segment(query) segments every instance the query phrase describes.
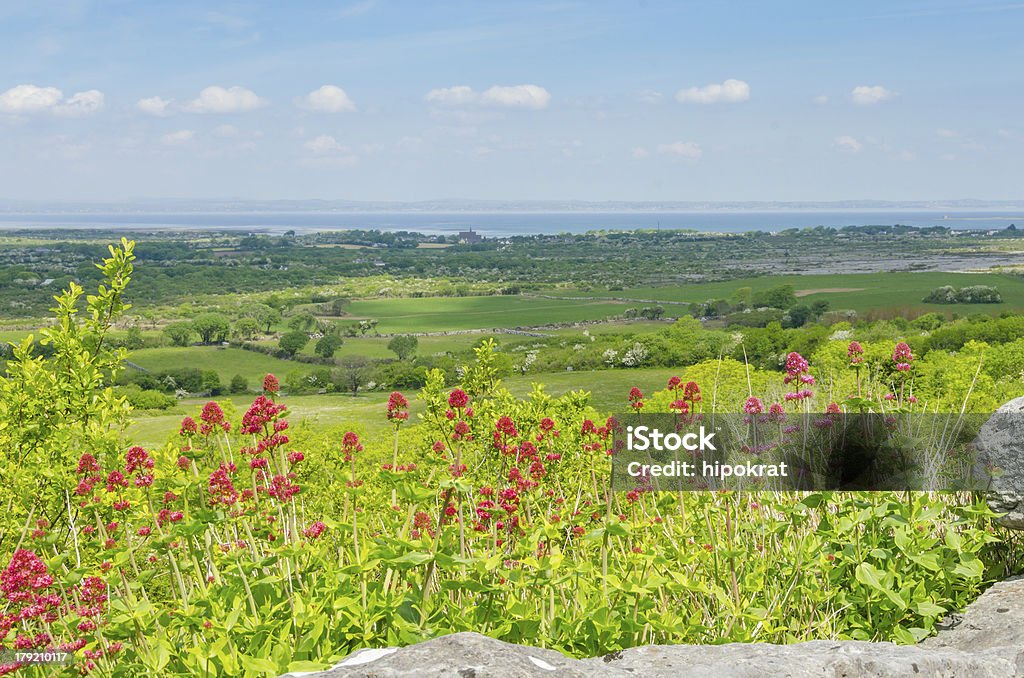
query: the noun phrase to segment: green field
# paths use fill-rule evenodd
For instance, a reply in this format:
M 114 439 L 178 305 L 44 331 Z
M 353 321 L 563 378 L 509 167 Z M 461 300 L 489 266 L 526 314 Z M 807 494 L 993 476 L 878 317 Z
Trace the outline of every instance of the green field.
M 532 390 L 534 383 L 544 384 L 546 393 L 553 396 L 558 396 L 570 391 L 584 390 L 591 393 L 590 404 L 602 414 L 621 413 L 627 411 L 627 399 L 631 387 L 637 386 L 646 394 L 665 389 L 668 380 L 671 376 L 681 374 L 682 368 L 643 368 L 639 369 L 624 369 L 530 374 L 503 379 L 503 384 L 515 395 L 520 397 L 528 395 Z
M 205 371 L 212 370 L 218 373 L 222 382 L 228 382 L 236 373 L 245 376 L 252 386 L 267 373 L 273 373 L 281 377 L 292 372 L 308 372 L 316 366 L 303 363 L 283 360 L 262 354 L 237 348 L 224 348 L 213 346 L 191 346 L 189 347 L 169 347 L 137 350 L 129 353 L 128 360 L 152 372 L 192 367 Z
M 388 393 L 372 392 L 354 398 L 344 394 L 283 396 L 280 401 L 289 407 L 289 419 L 293 427 L 298 426 L 324 436 L 341 430 L 354 430 L 369 441 L 389 436 L 393 428 L 384 416 Z M 135 444 L 151 447 L 161 446 L 176 435 L 182 419 L 186 415 L 195 417 L 208 399 L 185 399 L 171 409 L 159 412 L 135 412 L 126 436 Z M 236 423 L 254 399 L 255 395 L 235 395 L 214 398 L 223 405 L 230 419 Z M 422 410 L 418 401 L 410 397 L 412 416 Z
M 751 287 L 755 292 L 784 284 L 792 284 L 803 302 L 828 301 L 833 310 L 854 310 L 860 313 L 883 309 L 929 311 L 956 313 L 998 312 L 1024 309 L 1024 277 L 1004 274 L 923 272 L 917 273 L 897 273 L 766 276 L 711 283 L 701 283 L 667 287 L 630 288 L 621 291 L 593 290 L 586 292 L 561 290 L 552 294 L 567 296 L 617 297 L 627 302 L 634 299 L 690 302 L 701 302 L 714 298 L 727 298 L 738 288 Z M 943 285 L 951 285 L 958 288 L 975 285 L 996 286 L 1003 298 L 1002 304 L 926 304 L 921 301 L 929 292 Z
M 385 333 L 447 331 L 453 330 L 528 327 L 554 323 L 604 319 L 609 316 L 619 315 L 627 308 L 623 303 L 612 301 L 600 301 L 586 302 L 518 296 L 480 296 L 476 297 L 449 297 L 381 299 L 353 301 L 347 308 L 353 319 L 370 318 L 379 320 L 378 331 Z

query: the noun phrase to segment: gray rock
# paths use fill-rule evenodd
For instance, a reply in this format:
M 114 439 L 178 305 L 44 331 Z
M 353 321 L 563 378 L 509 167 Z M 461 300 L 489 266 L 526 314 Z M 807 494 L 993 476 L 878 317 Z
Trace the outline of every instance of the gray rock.
M 1000 470 L 992 479 L 987 497 L 989 506 L 997 513 L 1003 514 L 999 521 L 1003 526 L 1024 531 L 1024 396 L 1013 400 L 998 409 L 982 428 L 976 440 L 979 463 L 996 467 Z
M 957 615 L 956 624 L 923 641 L 919 646 L 929 648 L 950 648 L 968 651 L 978 651 L 1002 647 L 1017 647 L 1024 653 L 1024 576 L 1018 576 L 996 583 L 970 605 L 963 614 Z
M 306 674 L 318 678 L 398 678 L 405 677 L 448 678 L 542 678 L 556 676 L 574 678 L 621 678 L 625 677 L 678 678 L 896 678 L 915 676 L 941 678 L 977 677 L 1024 678 L 1024 577 L 1016 577 L 994 585 L 962 613 L 949 616 L 945 630 L 915 647 L 857 641 L 815 641 L 786 645 L 736 643 L 712 646 L 683 645 L 638 647 L 584 660 L 575 660 L 551 650 L 515 645 L 474 633 L 457 633 L 408 647 L 357 651 L 328 671 Z
M 601 658 L 581 661 L 591 669 L 590 676 L 604 676 L 607 667 L 628 671 L 631 675 L 655 678 L 818 678 L 825 676 L 860 678 L 900 678 L 907 676 L 957 677 L 962 676 L 1001 678 L 1023 675 L 1016 666 L 1016 650 L 975 653 L 952 649 L 935 650 L 918 647 L 860 641 L 812 641 L 788 645 L 734 643 L 714 646 L 648 646 L 622 651 L 620 659 L 605 665 Z

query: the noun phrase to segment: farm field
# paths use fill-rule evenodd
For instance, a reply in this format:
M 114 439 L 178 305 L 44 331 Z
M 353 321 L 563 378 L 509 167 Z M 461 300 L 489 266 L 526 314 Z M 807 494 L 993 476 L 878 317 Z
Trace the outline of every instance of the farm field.
M 561 290 L 550 293 L 557 296 L 617 297 L 628 303 L 634 299 L 673 301 L 697 303 L 714 298 L 726 298 L 738 288 L 750 286 L 755 292 L 786 284 L 792 284 L 801 300 L 809 303 L 820 300 L 828 301 L 833 310 L 854 310 L 859 313 L 876 310 L 897 308 L 907 310 L 953 313 L 996 313 L 1024 308 L 1024 277 L 1000 274 L 928 272 L 914 273 L 893 273 L 817 275 L 764 276 L 709 283 L 700 283 L 675 286 L 631 288 L 612 292 L 597 289 L 586 292 Z M 943 285 L 958 287 L 985 285 L 996 287 L 1004 298 L 1002 304 L 926 304 L 921 301 L 929 292 Z
M 529 327 L 553 323 L 599 320 L 622 313 L 627 306 L 620 302 L 596 300 L 592 302 L 566 301 L 522 296 L 481 296 L 477 297 L 441 297 L 414 299 L 397 298 L 353 301 L 347 308 L 353 319 L 372 318 L 379 320 L 377 330 L 382 333 L 431 332 L 472 329 Z
M 253 382 L 267 373 L 274 373 L 283 375 L 293 372 L 307 372 L 314 368 L 308 364 L 284 360 L 258 353 L 237 348 L 225 348 L 213 346 L 190 346 L 188 347 L 167 347 L 137 350 L 129 353 L 128 360 L 152 372 L 192 367 L 203 371 L 212 370 L 217 372 L 223 382 L 229 381 L 235 374 L 240 374 Z

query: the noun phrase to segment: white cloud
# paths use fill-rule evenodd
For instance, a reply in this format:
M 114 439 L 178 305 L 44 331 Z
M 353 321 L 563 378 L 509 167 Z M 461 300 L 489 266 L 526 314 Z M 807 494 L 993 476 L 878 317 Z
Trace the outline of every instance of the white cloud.
M 356 111 L 356 106 L 345 91 L 341 88 L 333 85 L 325 85 L 296 100 L 296 104 L 301 108 L 312 111 L 328 113 L 351 112 Z
M 826 95 L 819 95 L 814 98 L 814 102 L 818 105 L 826 105 L 829 101 L 829 97 Z
M 197 98 L 187 104 L 183 110 L 194 113 L 234 113 L 251 111 L 266 106 L 268 102 L 250 90 L 237 86 L 226 88 L 218 86 L 210 86 L 202 90 Z
M 901 160 L 905 162 L 911 162 L 917 159 L 917 155 L 912 151 L 908 150 L 904 150 L 899 152 L 897 157 Z
M 59 103 L 63 96 L 59 89 L 52 87 L 43 88 L 27 84 L 16 86 L 0 94 L 0 112 L 19 114 L 41 112 L 49 110 Z
M 538 110 L 546 108 L 551 100 L 551 95 L 545 88 L 530 84 L 509 86 L 493 86 L 480 94 L 467 85 L 433 89 L 426 94 L 425 100 L 430 103 L 446 106 L 462 106 L 477 105 Z
M 545 88 L 530 84 L 511 86 L 492 86 L 481 95 L 480 99 L 482 104 L 502 107 L 523 108 L 537 110 L 546 108 L 550 102 L 551 96 Z
M 671 155 L 677 158 L 682 158 L 695 160 L 700 158 L 703 152 L 699 144 L 692 142 L 672 142 L 674 143 L 662 144 L 657 147 L 658 153 Z
M 648 150 L 642 147 L 636 147 L 632 149 L 631 154 L 634 159 L 642 159 L 647 158 L 650 154 Z
M 349 148 L 341 144 L 332 136 L 324 134 L 306 142 L 303 146 L 312 153 L 320 155 L 334 153 L 346 153 L 351 152 Z
M 478 96 L 471 87 L 462 85 L 445 88 L 439 88 L 433 89 L 425 95 L 425 100 L 430 103 L 452 106 L 469 105 L 477 102 Z
M 844 135 L 835 138 L 833 142 L 836 147 L 843 151 L 851 153 L 858 153 L 863 150 L 864 145 L 852 136 Z
M 104 94 L 98 90 L 90 90 L 76 93 L 65 99 L 61 90 L 54 87 L 40 87 L 29 84 L 21 84 L 0 93 L 0 112 L 16 115 L 24 115 L 42 113 L 50 113 L 67 116 L 75 116 L 91 114 L 101 109 L 104 103 Z
M 957 134 L 954 130 L 943 128 L 938 128 L 935 133 L 938 137 L 943 138 L 953 138 L 957 136 Z
M 141 99 L 135 103 L 135 108 L 141 112 L 155 116 L 165 116 L 170 114 L 173 100 L 165 100 L 158 96 L 154 96 L 147 98 Z
M 101 91 L 93 89 L 83 92 L 76 93 L 66 100 L 54 107 L 54 111 L 59 114 L 71 117 L 75 117 L 92 114 L 102 109 L 105 102 L 105 96 Z
M 194 131 L 185 129 L 166 134 L 161 137 L 161 143 L 168 146 L 179 146 L 187 143 L 193 139 L 195 135 Z
M 676 101 L 683 103 L 711 104 L 716 103 L 735 103 L 747 101 L 750 97 L 750 86 L 744 81 L 733 79 L 728 79 L 720 84 L 710 84 L 703 87 L 695 87 L 679 90 L 676 94 Z
M 896 96 L 896 93 L 881 86 L 870 86 L 862 85 L 854 88 L 851 92 L 851 97 L 854 103 L 861 105 L 873 105 L 890 99 Z

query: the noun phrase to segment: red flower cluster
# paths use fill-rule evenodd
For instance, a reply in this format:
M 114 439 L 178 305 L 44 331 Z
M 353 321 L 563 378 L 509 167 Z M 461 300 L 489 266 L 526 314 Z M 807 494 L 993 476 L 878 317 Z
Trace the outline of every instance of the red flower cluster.
M 896 369 L 901 372 L 908 372 L 911 368 L 911 363 L 914 358 L 910 348 L 908 344 L 904 342 L 899 342 L 895 347 L 892 358 L 896 365 Z
M 278 379 L 272 374 L 268 373 L 264 378 L 262 386 L 264 393 L 268 393 L 273 396 L 279 392 L 280 388 Z
M 215 401 L 209 401 L 204 406 L 201 413 L 200 418 L 203 423 L 200 428 L 202 435 L 207 436 L 219 427 L 226 433 L 231 430 L 231 424 L 226 419 L 222 409 Z
M 265 431 L 265 428 L 287 410 L 286 406 L 276 404 L 268 398 L 261 395 L 256 398 L 248 410 L 243 416 L 241 432 L 245 434 L 258 434 Z
M 236 468 L 234 464 L 226 464 L 222 462 L 218 468 L 210 476 L 208 483 L 208 489 L 209 503 L 212 505 L 220 504 L 229 507 L 234 505 L 238 500 L 240 495 L 234 486 L 230 475 L 235 472 Z
M 387 403 L 386 414 L 388 420 L 394 422 L 396 426 L 408 419 L 409 415 L 408 408 L 409 404 L 406 398 L 398 391 L 394 391 L 390 395 Z
M 342 444 L 342 451 L 344 455 L 344 462 L 351 462 L 355 454 L 363 451 L 363 447 L 360 443 L 358 435 L 350 431 L 344 434 Z
M 638 387 L 634 386 L 630 390 L 628 398 L 631 407 L 638 413 L 644 406 L 644 394 Z
M 860 344 L 856 341 L 851 341 L 848 346 L 848 356 L 851 366 L 857 366 L 863 363 L 864 359 L 863 356 L 864 350 Z
M 809 362 L 796 352 L 790 352 L 787 357 L 785 366 L 786 372 L 784 379 L 784 384 L 794 384 L 795 391 L 786 393 L 784 397 L 786 401 L 799 401 L 807 399 L 814 395 L 811 391 L 802 387 L 815 385 L 815 378 L 809 374 Z

